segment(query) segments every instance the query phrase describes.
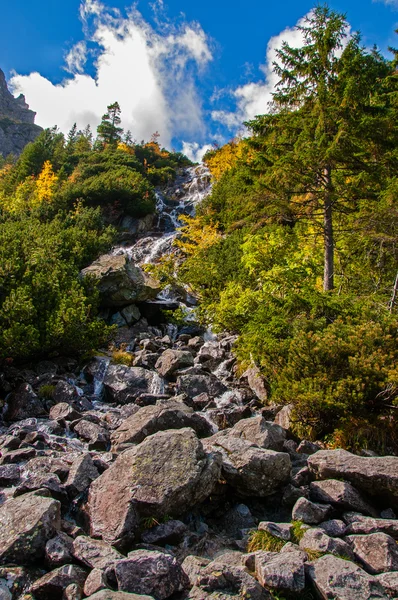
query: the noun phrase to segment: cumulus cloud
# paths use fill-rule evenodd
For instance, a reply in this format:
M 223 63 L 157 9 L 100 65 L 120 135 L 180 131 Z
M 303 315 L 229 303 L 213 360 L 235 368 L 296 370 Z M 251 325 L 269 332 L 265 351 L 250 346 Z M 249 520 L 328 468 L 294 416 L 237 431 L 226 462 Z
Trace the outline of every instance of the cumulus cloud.
M 387 5 L 387 6 L 391 6 L 397 9 L 398 9 L 398 0 L 372 0 L 375 1 L 381 2 L 383 3 Z
M 312 14 L 310 12 L 298 21 L 295 27 L 291 28 L 287 28 L 280 33 L 269 40 L 267 47 L 265 64 L 261 65 L 260 69 L 264 75 L 264 79 L 258 82 L 250 82 L 232 91 L 232 95 L 236 103 L 236 110 L 232 112 L 220 110 L 216 110 L 212 112 L 212 116 L 213 120 L 218 122 L 233 130 L 234 129 L 239 131 L 242 127 L 243 122 L 251 120 L 258 115 L 263 114 L 267 111 L 269 104 L 272 100 L 272 95 L 275 91 L 279 78 L 274 71 L 273 65 L 278 62 L 277 50 L 282 47 L 283 42 L 287 42 L 291 47 L 298 48 L 304 45 L 303 33 L 297 28 L 304 25 L 306 19 Z M 346 32 L 348 40 L 350 33 L 349 27 Z
M 212 59 L 211 45 L 208 38 L 199 24 L 185 22 L 177 28 L 167 23 L 160 31 L 153 28 L 133 6 L 125 15 L 116 9 L 109 9 L 97 0 L 84 0 L 79 8 L 85 38 L 72 47 L 65 59 L 65 68 L 72 75 L 57 86 L 37 72 L 25 76 L 15 74 L 10 81 L 14 93 L 24 93 L 37 114 L 36 122 L 43 127 L 50 127 L 55 124 L 66 133 L 76 121 L 78 128 L 83 128 L 89 123 L 95 130 L 110 103 L 118 100 L 122 113 L 122 124 L 125 130 L 129 129 L 137 140 L 149 139 L 153 132 L 158 131 L 162 145 L 170 147 L 172 137 L 194 139 L 204 134 L 205 129 L 201 99 L 197 89 L 196 76 Z M 88 56 L 95 56 L 93 76 L 87 67 Z M 158 1 L 158 8 L 162 8 L 162 2 Z
M 213 149 L 213 145 L 207 144 L 202 146 L 196 142 L 182 142 L 182 151 L 192 162 L 196 163 L 201 161 L 206 152 Z

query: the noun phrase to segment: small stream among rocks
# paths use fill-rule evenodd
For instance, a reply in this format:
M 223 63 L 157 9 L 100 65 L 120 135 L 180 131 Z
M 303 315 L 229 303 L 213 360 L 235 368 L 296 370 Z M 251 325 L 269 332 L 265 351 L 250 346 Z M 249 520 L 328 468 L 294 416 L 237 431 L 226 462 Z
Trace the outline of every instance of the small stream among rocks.
M 107 350 L 82 366 L 75 359 L 59 357 L 17 369 L 10 365 L 0 374 L 1 393 L 5 399 L 0 430 L 0 600 L 80 600 L 83 596 L 97 600 L 156 600 L 303 599 L 368 600 L 398 598 L 398 457 L 379 457 L 365 451 L 360 456 L 341 450 L 327 450 L 321 444 L 295 438 L 291 431 L 291 408 L 267 404 L 267 385 L 254 365 L 238 377 L 233 349 L 236 337 L 226 333 L 216 336 L 192 322 L 182 327 L 162 323 L 161 310 L 184 305 L 188 312 L 196 302 L 191 297 L 165 292 L 139 267 L 171 251 L 179 214 L 192 214 L 196 204 L 210 192 L 210 176 L 203 165 L 184 170 L 170 188 L 158 193 L 158 212 L 152 223 L 127 223 L 120 246 L 88 268 L 100 272 L 105 316 L 119 326 L 114 343 L 123 347 L 132 364 L 119 364 Z

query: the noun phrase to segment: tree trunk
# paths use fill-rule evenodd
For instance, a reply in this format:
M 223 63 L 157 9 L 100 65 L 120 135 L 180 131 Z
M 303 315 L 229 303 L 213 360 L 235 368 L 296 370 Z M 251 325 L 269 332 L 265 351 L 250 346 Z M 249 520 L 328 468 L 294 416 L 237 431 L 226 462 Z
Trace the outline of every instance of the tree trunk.
M 333 232 L 332 209 L 332 194 L 331 171 L 330 165 L 324 169 L 325 186 L 324 207 L 324 274 L 323 287 L 324 291 L 328 291 L 334 289 L 334 241 Z

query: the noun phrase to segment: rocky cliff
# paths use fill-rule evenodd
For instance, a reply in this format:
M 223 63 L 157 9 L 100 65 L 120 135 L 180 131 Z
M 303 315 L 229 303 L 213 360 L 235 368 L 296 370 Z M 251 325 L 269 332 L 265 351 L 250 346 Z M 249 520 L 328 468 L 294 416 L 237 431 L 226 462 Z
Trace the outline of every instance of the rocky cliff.
M 39 134 L 42 129 L 34 123 L 36 113 L 30 109 L 22 94 L 16 98 L 12 95 L 8 89 L 6 80 L 3 72 L 0 68 L 0 154 L 6 156 L 11 153 L 19 155 L 27 144 L 33 141 Z

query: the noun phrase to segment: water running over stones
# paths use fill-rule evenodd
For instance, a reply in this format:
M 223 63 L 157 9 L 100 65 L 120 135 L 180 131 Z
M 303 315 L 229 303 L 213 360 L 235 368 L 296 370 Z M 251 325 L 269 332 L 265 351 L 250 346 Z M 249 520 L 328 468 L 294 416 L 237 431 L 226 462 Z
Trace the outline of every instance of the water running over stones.
M 233 352 L 236 337 L 226 333 L 216 336 L 193 323 L 183 329 L 145 316 L 145 300 L 137 306 L 119 294 L 120 305 L 107 308 L 109 318 L 116 309 L 121 317 L 114 344 L 123 346 L 129 364 L 119 364 L 106 351 L 80 367 L 76 361 L 59 357 L 19 370 L 7 365 L 0 378 L 1 397 L 7 397 L 0 425 L 0 600 L 55 598 L 132 599 L 163 600 L 252 598 L 271 600 L 271 588 L 280 596 L 297 598 L 315 588 L 320 597 L 353 600 L 398 597 L 396 541 L 398 537 L 398 457 L 361 457 L 338 450 L 325 450 L 321 444 L 298 440 L 290 433 L 290 409 L 267 405 L 268 383 L 254 366 L 239 377 Z M 191 213 L 195 205 L 210 190 L 209 175 L 204 166 L 184 170 L 172 187 L 158 194 L 158 215 L 151 231 L 135 225 L 140 234 L 135 244 L 123 242 L 110 256 L 126 258 L 136 268 L 170 249 L 179 213 Z M 250 529 L 265 543 L 262 552 L 246 552 Z M 176 302 L 167 291 L 156 296 L 159 303 Z M 114 268 L 115 280 L 126 282 L 125 271 Z M 298 516 L 303 523 L 291 524 L 292 516 Z

